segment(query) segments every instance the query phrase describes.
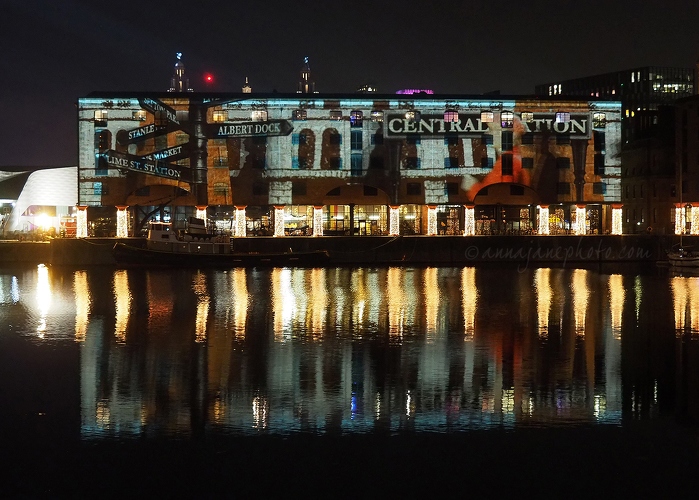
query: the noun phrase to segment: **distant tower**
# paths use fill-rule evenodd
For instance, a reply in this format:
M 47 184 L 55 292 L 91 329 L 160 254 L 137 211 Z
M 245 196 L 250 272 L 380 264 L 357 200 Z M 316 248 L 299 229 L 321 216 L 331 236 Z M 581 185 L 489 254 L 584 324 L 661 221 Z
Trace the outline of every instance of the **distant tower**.
M 376 93 L 377 89 L 375 85 L 371 83 L 369 83 L 364 85 L 358 89 L 357 90 L 358 93 Z
M 309 94 L 312 93 L 317 93 L 315 90 L 315 84 L 311 80 L 311 73 L 308 55 L 304 59 L 304 64 L 301 70 L 297 93 Z
M 185 74 L 185 69 L 184 64 L 181 59 L 183 54 L 179 52 L 176 54 L 177 60 L 175 67 L 175 71 L 171 79 L 170 89 L 167 91 L 172 92 L 193 92 L 193 89 L 189 87 L 189 78 Z
M 245 77 L 245 84 L 242 88 L 242 93 L 251 93 L 252 91 L 252 89 L 248 81 L 248 77 Z

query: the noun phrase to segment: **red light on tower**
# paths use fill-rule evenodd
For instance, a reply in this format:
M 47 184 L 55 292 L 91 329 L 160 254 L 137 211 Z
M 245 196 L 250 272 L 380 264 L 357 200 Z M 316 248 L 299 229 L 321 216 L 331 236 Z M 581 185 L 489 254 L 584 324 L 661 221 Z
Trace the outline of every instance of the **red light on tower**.
M 204 80 L 206 84 L 213 84 L 214 80 L 213 74 L 207 73 L 204 76 Z

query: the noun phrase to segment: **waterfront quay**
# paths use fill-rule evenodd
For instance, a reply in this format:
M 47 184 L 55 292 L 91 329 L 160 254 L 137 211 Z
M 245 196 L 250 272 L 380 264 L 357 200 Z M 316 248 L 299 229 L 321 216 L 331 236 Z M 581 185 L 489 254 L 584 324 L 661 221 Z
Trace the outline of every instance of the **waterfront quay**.
M 234 252 L 297 252 L 319 250 L 328 250 L 331 265 L 417 265 L 458 266 L 491 263 L 511 263 L 519 265 L 561 265 L 582 266 L 603 263 L 653 263 L 665 260 L 665 252 L 680 241 L 677 236 L 638 235 L 563 236 L 482 236 L 310 237 L 277 238 L 273 237 L 236 238 L 231 241 Z M 139 247 L 145 246 L 145 238 L 58 238 L 45 242 L 26 242 L 6 241 L 0 242 L 0 263 L 43 263 L 72 266 L 91 265 L 116 265 L 111 251 L 116 241 Z M 699 237 L 685 237 L 684 245 L 699 245 Z

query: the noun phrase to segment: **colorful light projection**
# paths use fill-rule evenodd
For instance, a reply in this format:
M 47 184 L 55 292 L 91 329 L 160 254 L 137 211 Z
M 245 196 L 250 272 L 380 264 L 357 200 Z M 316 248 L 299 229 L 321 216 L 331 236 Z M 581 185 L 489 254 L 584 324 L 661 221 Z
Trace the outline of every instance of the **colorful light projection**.
M 323 236 L 323 206 L 314 206 L 313 213 L 313 236 Z
M 471 206 L 465 206 L 464 221 L 464 236 L 470 236 L 475 235 L 475 207 Z
M 612 223 L 611 234 L 616 235 L 622 235 L 622 229 L 623 215 L 621 206 L 612 206 Z
M 538 222 L 538 235 L 550 235 L 549 220 L 549 206 L 538 206 L 539 213 Z
M 246 237 L 246 206 L 235 207 L 234 224 L 234 237 Z
M 437 235 L 437 207 L 433 205 L 429 205 L 427 208 L 427 235 Z
M 283 237 L 285 233 L 284 230 L 284 223 L 285 211 L 283 206 L 274 206 L 274 232 L 273 237 Z
M 128 237 L 128 224 L 129 220 L 128 213 L 128 206 L 117 206 L 117 219 L 116 236 L 120 238 Z
M 77 206 L 76 227 L 76 238 L 86 238 L 88 235 L 87 212 L 87 206 Z
M 399 235 L 400 229 L 400 206 L 389 206 L 389 236 L 395 236 Z

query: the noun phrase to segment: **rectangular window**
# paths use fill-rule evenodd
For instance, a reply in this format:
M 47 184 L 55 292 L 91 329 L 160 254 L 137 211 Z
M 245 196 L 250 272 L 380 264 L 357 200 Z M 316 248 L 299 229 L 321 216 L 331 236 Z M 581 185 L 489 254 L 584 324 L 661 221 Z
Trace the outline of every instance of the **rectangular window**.
M 490 123 L 494 122 L 494 113 L 491 111 L 482 111 L 481 114 L 481 122 L 484 123 Z
M 566 195 L 570 194 L 570 183 L 560 182 L 559 182 L 557 186 L 557 194 L 562 195 Z
M 605 175 L 605 154 L 596 153 L 594 156 L 594 175 Z
M 145 121 L 147 117 L 146 113 L 147 112 L 143 110 L 139 110 L 137 111 L 133 111 L 132 116 L 133 119 L 139 121 Z
M 95 182 L 93 185 L 93 191 L 94 195 L 100 195 L 105 194 L 103 188 L 103 183 L 101 182 Z
M 593 184 L 593 194 L 599 195 L 603 195 L 606 194 L 606 184 L 601 182 L 597 182 Z
M 595 131 L 593 132 L 594 144 L 594 151 L 604 153 L 606 148 L 606 137 L 604 132 Z
M 501 127 L 504 128 L 513 128 L 514 124 L 514 113 L 509 111 L 503 111 L 501 114 Z
M 458 111 L 454 110 L 446 110 L 443 117 L 444 121 L 444 122 L 451 123 L 458 123 L 459 121 L 459 116 Z
M 383 122 L 383 119 L 384 115 L 383 111 L 372 111 L 371 114 L 371 118 L 372 122 Z
M 419 169 L 420 167 L 420 158 L 416 157 L 406 157 L 404 163 L 404 168 L 409 169 Z
M 512 151 L 513 147 L 513 131 L 503 131 L 501 134 L 501 139 L 502 151 Z
M 605 128 L 606 126 L 606 114 L 597 112 L 593 114 L 593 128 Z
M 555 123 L 566 123 L 570 122 L 570 113 L 568 112 L 557 112 L 555 115 Z
M 337 110 L 333 110 L 332 112 L 331 110 L 329 116 L 331 120 L 335 120 L 338 121 L 342 120 L 342 111 Z
M 557 168 L 562 169 L 566 169 L 570 168 L 570 158 L 568 157 L 557 157 L 556 160 L 556 164 Z
M 488 145 L 492 145 L 493 143 L 493 135 L 491 134 L 484 134 L 481 136 L 481 140 L 483 144 Z
M 421 193 L 421 183 L 412 182 L 408 182 L 410 183 L 407 183 L 407 195 L 413 196 L 420 195 Z
M 534 167 L 534 158 L 530 157 L 523 157 L 522 160 L 522 168 L 527 169 L 533 169 Z
M 363 135 L 361 130 L 351 130 L 351 150 L 363 150 Z
M 530 132 L 522 134 L 521 139 L 521 144 L 526 145 L 530 145 L 534 144 L 534 134 Z
M 384 143 L 384 138 L 383 134 L 371 134 L 371 145 L 383 145 Z
M 351 153 L 351 176 L 362 176 L 362 166 L 363 158 L 361 153 Z
M 266 110 L 253 110 L 251 113 L 251 117 L 252 121 L 266 121 L 268 116 Z
M 228 119 L 228 111 L 216 110 L 217 111 L 213 111 L 212 117 L 212 121 L 215 123 L 219 123 L 226 122 Z
M 361 127 L 363 123 L 363 115 L 362 111 L 356 110 L 355 111 L 351 111 L 350 116 L 350 123 L 351 127 Z
M 304 109 L 297 109 L 299 110 L 294 110 L 293 115 L 293 120 L 297 120 L 299 121 L 308 119 L 307 118 L 307 111 Z
M 556 134 L 556 144 L 559 145 L 563 145 L 570 144 L 570 136 L 567 134 Z
M 218 182 L 214 183 L 213 188 L 214 194 L 227 196 L 229 191 L 229 187 L 228 183 L 224 182 Z
M 481 160 L 481 168 L 485 168 L 492 169 L 494 165 L 494 163 L 493 158 L 489 157 L 482 157 Z
M 446 183 L 445 184 L 445 189 L 444 194 L 449 195 L 458 195 L 459 193 L 459 183 L 453 182 L 448 182 Z
M 503 154 L 501 158 L 502 171 L 502 175 L 513 175 L 513 154 Z
M 104 155 L 96 155 L 96 161 L 95 176 L 108 176 L 109 170 L 109 165 L 107 159 Z
M 106 126 L 108 119 L 108 111 L 104 110 L 96 110 L 94 116 L 95 125 L 98 126 Z
M 521 115 L 521 121 L 526 123 L 531 122 L 533 122 L 534 118 L 534 114 L 531 112 L 522 112 Z
M 459 166 L 458 158 L 456 157 L 445 157 L 444 160 L 444 167 L 447 168 L 458 168 Z

